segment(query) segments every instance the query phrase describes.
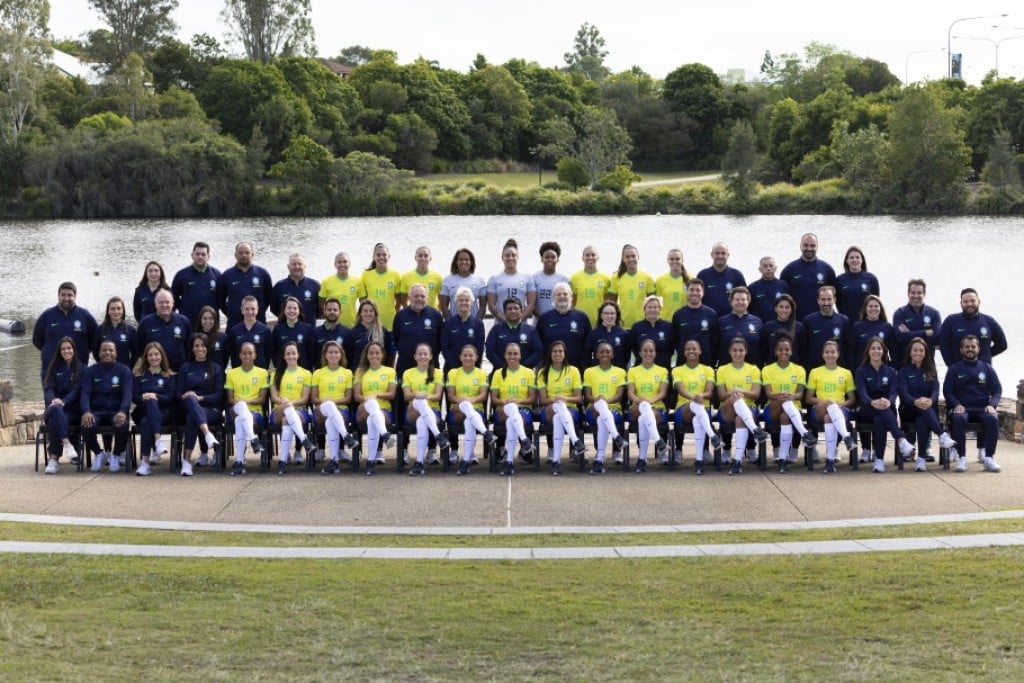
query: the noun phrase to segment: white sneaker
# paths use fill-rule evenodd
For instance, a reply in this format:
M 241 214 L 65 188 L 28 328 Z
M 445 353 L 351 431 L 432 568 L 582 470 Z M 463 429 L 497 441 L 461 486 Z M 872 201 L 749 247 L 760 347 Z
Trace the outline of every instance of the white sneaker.
M 997 473 L 1001 471 L 1001 468 L 994 458 L 990 456 L 985 456 L 983 463 L 984 470 L 990 472 Z
M 149 462 L 153 465 L 159 465 L 161 462 L 161 454 L 155 451 L 150 454 Z
M 873 472 L 878 473 L 885 473 L 885 464 L 883 458 L 878 458 L 874 460 Z
M 181 476 L 189 477 L 193 476 L 193 470 L 192 466 L 190 462 L 186 460 L 182 460 L 181 465 Z
M 76 450 L 72 444 L 69 443 L 63 446 L 63 457 L 67 458 L 69 462 L 73 462 L 75 458 L 79 456 Z
M 967 463 L 967 456 L 959 456 L 957 460 L 957 464 L 954 471 L 962 473 L 967 471 L 968 464 Z
M 898 442 L 898 447 L 901 455 L 906 461 L 914 457 L 916 453 L 916 448 L 905 438 L 901 438 Z
M 120 471 L 122 467 L 122 456 L 111 454 L 109 458 L 109 471 L 112 473 L 116 473 Z
M 426 456 L 427 464 L 432 465 L 436 465 L 440 463 L 440 461 L 437 456 L 437 452 L 436 449 L 428 449 Z
M 955 448 L 956 442 L 952 438 L 947 432 L 943 432 L 939 437 L 939 443 L 940 447 L 947 449 Z
M 860 463 L 869 463 L 874 460 L 874 456 L 873 451 L 869 450 L 865 450 L 861 452 L 859 460 Z
M 151 473 L 150 462 L 142 459 L 139 463 L 136 473 L 136 476 L 150 476 Z
M 668 455 L 664 455 L 659 458 L 659 462 L 663 465 L 667 465 L 669 460 Z
M 59 467 L 58 461 L 52 458 L 48 460 L 46 467 L 44 471 L 45 474 L 53 475 L 57 474 Z
M 212 432 L 208 432 L 205 436 L 205 441 L 208 447 L 212 449 L 215 446 L 219 445 L 219 441 L 215 437 Z
M 623 456 L 621 451 L 614 451 L 613 454 L 613 463 L 620 465 L 623 463 Z
M 204 467 L 208 466 L 209 462 L 208 455 L 205 453 L 200 453 L 199 457 L 197 461 L 197 466 Z
M 453 449 L 450 453 L 449 458 L 449 462 L 450 464 L 454 464 L 458 462 L 459 458 L 458 454 Z
M 352 458 L 345 450 L 341 449 L 339 452 L 339 458 L 340 462 L 345 463 L 352 463 Z
M 926 461 L 924 457 L 918 456 L 916 459 L 915 471 L 920 472 L 927 472 Z
M 91 467 L 91 471 L 95 473 L 102 471 L 103 467 L 109 463 L 110 459 L 110 454 L 104 451 L 95 454 Z

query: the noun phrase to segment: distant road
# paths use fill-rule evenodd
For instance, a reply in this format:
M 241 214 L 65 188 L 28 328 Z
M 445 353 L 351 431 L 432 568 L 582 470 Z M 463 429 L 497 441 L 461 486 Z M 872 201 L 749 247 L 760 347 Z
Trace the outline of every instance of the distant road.
M 632 188 L 677 184 L 692 182 L 700 182 L 718 180 L 721 176 L 719 173 L 705 175 L 684 177 L 679 178 L 637 182 L 631 185 Z

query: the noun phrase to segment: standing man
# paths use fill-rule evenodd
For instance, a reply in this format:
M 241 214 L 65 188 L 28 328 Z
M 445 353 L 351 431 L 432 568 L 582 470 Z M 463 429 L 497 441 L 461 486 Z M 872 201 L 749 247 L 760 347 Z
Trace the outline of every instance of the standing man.
M 339 252 L 335 257 L 334 263 L 336 272 L 324 278 L 319 293 L 319 302 L 322 310 L 327 300 L 333 298 L 338 300 L 340 307 L 339 323 L 351 329 L 356 323 L 356 315 L 358 304 L 358 294 L 360 286 L 360 278 L 349 274 L 351 260 L 348 252 Z
M 807 355 L 804 366 L 808 370 L 824 365 L 822 354 L 826 341 L 835 341 L 840 351 L 839 366 L 849 369 L 848 363 L 855 363 L 859 365 L 859 359 L 845 359 L 842 354 L 846 348 L 851 332 L 851 324 L 848 318 L 835 310 L 836 299 L 834 286 L 822 286 L 818 291 L 816 310 L 804 318 L 803 323 L 805 328 Z
M 257 318 L 261 323 L 266 323 L 266 312 L 272 295 L 273 283 L 270 274 L 263 268 L 253 263 L 254 253 L 252 246 L 246 242 L 239 242 L 235 249 L 235 265 L 225 270 L 217 283 L 218 308 L 227 315 L 227 329 L 230 329 L 242 321 L 241 312 L 241 301 L 248 296 L 254 297 L 258 305 Z
M 692 278 L 687 285 L 687 304 L 674 313 L 672 321 L 672 337 L 677 359 L 685 359 L 684 349 L 687 341 L 694 340 L 700 344 L 701 351 L 700 362 L 711 367 L 716 367 L 716 345 L 718 338 L 718 322 L 720 317 L 714 309 L 702 303 L 704 288 L 703 281 L 699 278 Z
M 597 250 L 593 246 L 587 245 L 583 250 L 582 255 L 583 269 L 576 272 L 570 278 L 570 283 L 573 293 L 575 308 L 585 313 L 589 318 L 593 327 L 601 324 L 598 313 L 600 306 L 605 300 L 605 295 L 610 285 L 610 276 L 606 273 L 599 271 L 597 266 L 599 258 Z
M 964 472 L 967 468 L 967 459 L 965 455 L 966 426 L 968 422 L 980 422 L 984 427 L 984 454 L 982 461 L 985 471 L 998 472 L 1002 469 L 994 459 L 999 433 L 999 424 L 997 409 L 1002 393 L 1001 385 L 993 368 L 990 364 L 979 359 L 980 347 L 978 337 L 969 333 L 961 339 L 960 346 L 961 359 L 949 366 L 943 385 L 943 393 L 951 418 L 951 436 L 956 442 L 955 452 L 951 451 L 950 458 L 957 458 L 956 472 Z
M 960 360 L 960 341 L 968 335 L 976 336 L 979 345 L 978 360 L 991 365 L 993 357 L 1007 350 L 1007 341 L 1004 331 L 996 320 L 990 316 L 979 312 L 980 298 L 974 288 L 966 288 L 961 291 L 960 299 L 961 313 L 951 314 L 942 324 L 940 334 L 940 349 L 943 360 L 947 367 Z
M 586 314 L 572 307 L 572 287 L 566 282 L 558 282 L 553 289 L 553 308 L 541 316 L 538 323 L 538 333 L 546 350 L 554 341 L 561 341 L 565 344 L 566 356 L 565 362 L 576 367 L 582 372 L 588 366 L 583 352 L 584 343 L 592 328 L 589 318 Z
M 81 363 L 88 364 L 90 354 L 94 345 L 99 339 L 98 326 L 95 319 L 89 311 L 76 305 L 77 287 L 71 282 L 62 282 L 58 288 L 58 305 L 45 310 L 37 320 L 33 330 L 32 343 L 41 353 L 41 376 L 46 369 L 56 353 L 61 338 L 70 337 L 75 342 L 76 356 Z
M 284 301 L 291 296 L 300 302 L 303 315 L 303 320 L 314 327 L 318 316 L 320 283 L 313 279 L 306 277 L 306 259 L 300 254 L 296 253 L 289 256 L 287 267 L 289 276 L 274 284 L 270 304 L 270 310 L 276 317 L 281 318 Z
M 929 355 L 933 356 L 940 340 L 940 331 L 942 327 L 942 319 L 938 310 L 925 304 L 926 284 L 923 279 L 910 279 L 907 286 L 908 303 L 895 311 L 892 318 L 896 342 L 893 360 L 896 367 L 900 368 L 906 363 L 906 354 L 910 341 L 918 336 L 928 343 Z
M 186 360 L 186 344 L 193 328 L 187 316 L 174 312 L 174 296 L 169 290 L 160 289 L 154 297 L 156 312 L 143 317 L 139 324 L 137 339 L 137 350 L 136 357 L 141 357 L 144 349 L 151 342 L 159 342 L 164 350 L 171 368 L 176 372 Z
M 836 275 L 832 266 L 817 257 L 818 239 L 814 233 L 806 233 L 801 238 L 800 245 L 801 257 L 787 264 L 779 277 L 788 284 L 790 293 L 797 305 L 796 315 L 798 319 L 806 323 L 806 317 L 818 310 L 817 300 L 819 288 L 826 285 L 835 288 L 836 284 Z M 820 364 L 820 358 L 812 359 L 816 364 Z
M 200 310 L 207 305 L 218 311 L 217 285 L 221 275 L 220 271 L 209 265 L 210 247 L 206 242 L 195 242 L 191 254 L 192 264 L 180 270 L 174 275 L 171 285 L 176 310 L 191 321 L 198 321 Z
M 731 306 L 729 302 L 729 294 L 732 288 L 746 285 L 745 276 L 738 270 L 727 265 L 730 253 L 728 246 L 722 242 L 714 243 L 711 251 L 712 265 L 700 271 L 697 276 L 704 284 L 704 304 L 714 309 L 718 316 L 723 316 L 731 312 Z
M 772 256 L 763 256 L 759 262 L 759 271 L 762 277 L 751 283 L 748 288 L 751 296 L 750 309 L 751 313 L 765 322 L 776 319 L 775 308 L 776 300 L 783 294 L 789 293 L 789 287 L 788 283 L 776 277 L 776 262 Z

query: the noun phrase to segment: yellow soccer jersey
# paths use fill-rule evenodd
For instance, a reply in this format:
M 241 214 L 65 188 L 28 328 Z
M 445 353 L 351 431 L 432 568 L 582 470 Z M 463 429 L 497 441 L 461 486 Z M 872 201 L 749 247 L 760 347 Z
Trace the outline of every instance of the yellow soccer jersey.
M 650 369 L 646 368 L 641 364 L 631 367 L 627 374 L 627 383 L 633 385 L 636 396 L 642 399 L 651 399 L 658 393 L 660 385 L 668 384 L 669 374 L 665 368 L 654 364 Z M 651 404 L 655 408 L 665 409 L 664 402 L 660 400 Z
M 565 398 L 570 397 L 582 390 L 582 380 L 578 369 L 574 366 L 570 366 L 563 367 L 561 372 L 557 371 L 552 368 L 548 368 L 546 375 L 546 383 L 538 388 L 546 389 L 548 399 L 561 397 Z
M 725 386 L 727 390 L 740 389 L 744 391 L 750 391 L 755 383 L 761 385 L 761 373 L 757 367 L 748 363 L 739 368 L 730 363 L 718 368 L 715 382 L 719 386 Z M 755 400 L 747 398 L 743 401 L 749 406 L 755 406 Z
M 456 399 L 460 401 L 474 398 L 479 394 L 481 387 L 488 387 L 488 377 L 487 372 L 480 368 L 475 368 L 467 373 L 462 367 L 449 370 L 447 377 L 447 386 L 454 387 Z M 473 403 L 474 408 L 483 408 L 483 402 Z
M 687 304 L 686 290 L 687 282 L 682 276 L 674 277 L 668 271 L 657 278 L 655 285 L 657 295 L 661 297 L 663 306 L 660 318 L 670 323 L 676 311 Z
M 359 382 L 363 398 L 375 397 L 380 394 L 389 390 L 389 385 L 397 384 L 396 377 L 396 371 L 392 367 L 382 366 L 377 369 L 367 368 L 365 372 L 359 377 L 354 380 Z M 378 399 L 378 403 L 382 409 L 390 409 L 391 405 L 391 401 L 386 399 Z
M 421 284 L 427 287 L 427 305 L 431 307 L 437 308 L 438 304 L 438 297 L 441 289 L 442 281 L 442 276 L 438 273 L 432 270 L 422 275 L 414 269 L 402 275 L 399 288 L 399 293 L 407 294 L 412 286 L 416 284 Z
M 491 387 L 492 391 L 496 390 L 499 400 L 503 400 L 511 398 L 518 400 L 527 398 L 530 389 L 535 388 L 535 374 L 532 369 L 521 367 L 516 371 L 505 370 L 505 377 L 502 369 L 496 370 L 491 379 Z
M 575 299 L 575 308 L 582 311 L 590 318 L 592 326 L 597 327 L 600 323 L 598 312 L 600 305 L 604 302 L 607 291 L 610 285 L 610 277 L 605 273 L 596 270 L 594 274 L 588 274 L 583 269 L 570 276 L 570 283 Z
M 234 400 L 250 401 L 258 398 L 261 390 L 269 388 L 269 374 L 267 370 L 255 365 L 251 370 L 246 371 L 240 366 L 227 371 L 224 388 L 233 392 Z M 254 413 L 263 414 L 262 406 L 250 405 L 250 411 Z
M 790 363 L 784 368 L 777 363 L 773 363 L 763 368 L 762 373 L 763 386 L 770 387 L 773 392 L 780 393 L 789 393 L 797 397 L 793 401 L 794 405 L 798 410 L 802 408 L 800 398 L 806 385 L 806 371 L 798 364 Z
M 585 369 L 583 380 L 583 386 L 591 389 L 591 395 L 595 401 L 599 398 L 604 398 L 606 401 L 617 394 L 621 388 L 626 385 L 626 370 L 613 366 L 605 370 L 596 365 Z M 621 409 L 621 402 L 609 403 L 609 407 L 615 409 Z
M 830 370 L 824 366 L 820 366 L 811 370 L 807 383 L 807 389 L 814 389 L 816 398 L 829 399 L 839 402 L 845 402 L 847 393 L 856 390 L 852 373 L 847 369 L 840 367 Z
M 378 273 L 374 268 L 363 272 L 360 279 L 359 298 L 372 300 L 377 306 L 381 323 L 388 330 L 392 329 L 397 307 L 396 296 L 400 289 L 401 275 L 393 269 L 389 269 L 382 273 Z
M 319 301 L 325 301 L 331 298 L 338 299 L 341 305 L 340 323 L 350 328 L 355 326 L 360 287 L 360 278 L 351 276 L 342 281 L 335 273 L 323 279 L 319 293 Z
M 312 386 L 312 374 L 304 368 L 300 367 L 293 370 L 285 370 L 281 379 L 281 383 L 277 391 L 279 398 L 295 401 L 301 399 L 304 389 Z
M 631 275 L 627 272 L 621 276 L 617 274 L 612 276 L 608 293 L 616 296 L 623 320 L 623 328 L 628 329 L 635 323 L 644 319 L 643 305 L 646 297 L 656 293 L 655 284 L 651 276 L 639 270 L 635 275 Z
M 444 386 L 443 377 L 443 372 L 438 368 L 434 368 L 432 380 L 425 371 L 421 371 L 419 368 L 413 367 L 403 372 L 402 381 L 403 388 L 409 388 L 414 394 L 421 392 L 425 393 L 429 395 L 434 391 L 436 386 Z M 428 405 L 432 408 L 439 409 L 440 405 L 439 401 L 429 400 Z
M 318 392 L 318 398 L 323 401 L 331 401 L 336 402 L 341 401 L 353 385 L 353 373 L 347 368 L 339 366 L 336 370 L 331 370 L 327 367 L 321 367 L 314 372 L 312 378 L 312 385 L 316 387 Z
M 703 394 L 707 387 L 709 380 L 713 385 L 715 381 L 715 372 L 711 367 L 698 363 L 697 367 L 691 368 L 687 365 L 678 366 L 672 370 L 672 385 L 681 384 L 683 389 L 691 396 L 698 393 Z

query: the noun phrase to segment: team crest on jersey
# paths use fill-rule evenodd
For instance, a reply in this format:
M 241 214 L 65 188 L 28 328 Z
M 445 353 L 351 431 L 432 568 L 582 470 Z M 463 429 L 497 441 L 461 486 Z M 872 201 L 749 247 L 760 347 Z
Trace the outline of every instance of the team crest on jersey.
M 885 333 L 884 331 L 880 331 L 878 334 L 878 337 L 883 340 L 885 339 Z
M 790 378 L 790 383 L 793 384 L 797 384 L 798 380 L 796 375 L 791 375 Z
M 386 381 L 387 377 L 386 373 L 381 373 L 379 377 L 381 381 Z
M 221 345 L 219 341 L 215 341 L 217 342 L 214 342 L 214 349 L 219 351 L 221 349 Z
M 424 319 L 424 328 L 427 329 L 431 329 L 432 325 L 431 321 L 430 319 L 426 319 L 425 321 Z
M 776 300 L 780 298 L 783 293 L 784 292 L 776 292 L 774 297 Z
M 255 275 L 252 279 L 252 283 L 253 287 L 258 287 L 260 283 L 259 282 L 259 278 Z
M 983 326 L 982 326 L 979 331 L 979 336 L 984 337 L 988 335 L 989 331 L 987 327 Z
M 524 333 L 520 333 L 520 335 L 519 337 L 521 342 L 526 342 L 527 339 L 527 335 Z
M 617 336 L 615 337 L 614 338 L 614 343 L 616 346 L 621 345 L 621 338 Z
M 726 291 L 730 291 L 732 290 L 734 286 L 732 282 L 726 282 L 725 287 Z
M 519 381 L 520 385 L 521 385 L 525 386 L 527 382 L 525 378 L 521 378 Z
M 563 379 L 563 384 L 568 387 L 571 386 L 571 378 L 567 377 Z
M 659 340 L 664 340 L 665 338 L 664 332 L 659 330 L 658 335 Z
M 173 331 L 176 338 L 181 336 L 181 330 L 180 326 L 176 326 Z
M 709 324 L 707 320 L 702 320 L 701 323 L 701 328 L 703 331 L 707 331 L 709 326 Z
M 746 375 L 745 377 L 745 381 L 747 384 L 751 384 L 753 382 L 752 377 L 751 375 Z
M 645 287 L 645 283 L 641 282 L 639 283 L 638 284 L 638 289 L 639 289 L 643 290 Z
M 888 377 L 884 377 L 883 376 L 882 381 L 883 386 L 888 385 L 889 383 L 889 379 Z
M 839 338 L 840 334 L 840 329 L 837 325 L 833 330 L 833 337 L 838 338 Z
M 158 387 L 162 387 L 164 385 L 164 381 L 163 378 L 159 378 L 157 381 L 157 385 Z
M 307 301 L 311 300 L 312 296 L 312 294 L 309 290 L 305 290 L 304 295 L 306 301 Z
M 251 384 L 255 386 L 256 384 L 257 386 L 259 382 L 257 377 L 252 377 L 251 380 Z
M 822 273 L 818 273 L 816 277 L 818 282 L 820 283 L 824 281 L 824 274 Z
M 127 335 L 123 333 L 121 334 L 120 335 L 120 341 L 122 342 L 126 342 L 127 340 Z
M 478 386 L 480 382 L 478 378 L 473 378 L 472 381 L 472 385 L 474 386 Z
M 978 373 L 978 379 L 979 383 L 984 382 L 986 379 L 986 375 L 984 371 Z
M 757 332 L 756 331 L 755 326 L 753 323 L 749 323 L 751 324 L 748 324 L 748 332 L 753 333 Z
M 578 327 L 577 323 L 574 321 L 572 321 L 570 325 L 570 329 L 573 331 L 576 331 Z
M 923 317 L 923 321 L 925 325 L 929 325 L 931 324 L 931 320 L 930 316 L 926 315 Z
M 868 292 L 869 290 L 867 283 L 862 283 L 861 286 L 861 291 L 864 292 Z
M 204 372 L 203 377 L 204 381 L 209 379 L 209 374 L 208 372 Z
M 216 288 L 216 282 L 211 280 L 209 284 L 211 290 L 215 290 Z
M 80 321 L 76 320 L 75 322 L 74 320 L 74 328 L 76 331 L 80 331 L 82 327 L 82 325 Z
M 258 335 L 254 335 L 254 338 L 253 338 L 256 343 L 258 343 L 262 340 L 260 340 L 260 335 L 256 334 Z
M 469 338 L 473 338 L 475 337 L 475 333 L 473 329 L 468 329 L 467 331 L 467 335 Z
M 304 341 L 304 335 L 300 334 L 298 335 L 297 336 L 297 340 L 300 344 L 301 343 Z
M 387 288 L 389 289 L 393 289 L 393 284 L 392 282 L 388 282 L 387 284 Z
M 120 384 L 120 381 L 118 376 L 113 376 L 111 380 L 112 385 L 116 387 Z

